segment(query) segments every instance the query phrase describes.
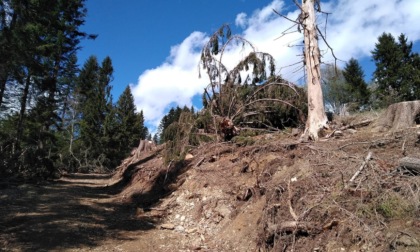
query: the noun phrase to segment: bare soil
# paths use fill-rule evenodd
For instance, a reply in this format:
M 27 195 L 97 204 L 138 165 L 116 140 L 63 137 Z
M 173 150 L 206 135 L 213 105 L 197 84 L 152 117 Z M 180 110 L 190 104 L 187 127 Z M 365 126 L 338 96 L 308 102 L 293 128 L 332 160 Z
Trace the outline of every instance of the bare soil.
M 297 138 L 286 132 L 244 137 L 228 143 L 209 143 L 193 149 L 188 159 L 168 166 L 163 164 L 163 151 L 161 147 L 143 154 L 139 157 L 126 159 L 113 175 L 87 174 L 69 174 L 56 181 L 34 184 L 15 181 L 0 181 L 0 251 L 363 251 L 420 251 L 420 177 L 398 167 L 399 159 L 405 156 L 420 158 L 420 141 L 417 135 L 417 127 L 391 134 L 374 132 L 370 126 L 360 128 L 348 127 L 344 130 L 327 132 L 330 136 L 318 142 L 299 143 Z M 340 122 L 338 126 L 349 125 L 364 118 L 350 118 Z M 353 182 L 349 182 L 359 169 L 360 173 Z M 370 160 L 365 160 L 369 152 L 373 155 Z

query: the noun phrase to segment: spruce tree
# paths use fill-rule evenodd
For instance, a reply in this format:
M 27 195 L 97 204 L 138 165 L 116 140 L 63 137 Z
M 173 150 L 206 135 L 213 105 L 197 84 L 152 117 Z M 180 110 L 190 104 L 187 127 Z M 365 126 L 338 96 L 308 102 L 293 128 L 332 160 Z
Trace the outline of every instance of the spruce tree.
M 378 39 L 378 43 L 375 44 L 375 48 L 372 52 L 372 56 L 377 68 L 374 73 L 374 81 L 376 82 L 377 86 L 376 94 L 379 99 L 380 105 L 385 106 L 396 102 L 420 99 L 418 95 L 420 70 L 416 65 L 418 55 L 412 52 L 412 42 L 408 43 L 406 37 L 402 33 L 398 38 L 398 42 L 391 34 L 383 33 Z
M 400 101 L 399 92 L 400 87 L 399 83 L 399 79 L 398 75 L 401 62 L 401 53 L 399 49 L 398 45 L 393 36 L 389 33 L 383 33 L 378 39 L 378 43 L 375 44 L 375 48 L 372 52 L 372 56 L 374 61 L 376 65 L 376 69 L 373 74 L 375 81 L 377 84 L 377 89 L 376 91 L 379 98 L 383 101 L 384 105 L 388 105 L 391 103 Z
M 131 150 L 133 148 L 138 146 L 140 139 L 143 139 L 142 133 L 144 126 L 144 120 L 142 112 L 136 113 L 136 108 L 134 103 L 134 99 L 129 86 L 128 85 L 119 98 L 116 105 L 117 116 L 119 124 L 118 137 L 118 142 L 119 148 L 124 155 L 127 155 Z
M 347 84 L 348 92 L 351 101 L 356 103 L 360 106 L 366 105 L 369 101 L 370 93 L 368 89 L 367 84 L 364 79 L 364 73 L 362 68 L 356 59 L 351 58 L 346 64 L 342 73 L 344 77 Z
M 66 111 L 63 98 L 69 87 L 61 81 L 68 70 L 70 65 L 74 64 L 74 56 L 78 49 L 80 40 L 90 36 L 79 29 L 83 25 L 86 12 L 84 5 L 84 0 L 59 0 L 55 1 L 45 0 L 32 1 L 10 0 L 1 0 L 0 5 L 0 54 L 0 108 L 4 103 L 4 97 L 13 107 L 19 106 L 13 134 L 14 144 L 14 153 L 22 152 L 22 159 L 15 163 L 22 170 L 45 166 L 51 167 L 58 159 L 57 137 L 63 126 L 63 111 Z M 15 92 L 12 96 L 6 97 L 4 93 L 8 90 Z M 36 164 L 30 162 L 36 159 L 42 163 Z
M 86 163 L 99 157 L 100 154 L 103 154 L 103 148 L 101 140 L 103 133 L 105 117 L 106 101 L 104 96 L 105 92 L 99 81 L 99 74 L 100 68 L 96 57 L 91 55 L 85 63 L 79 75 L 76 91 L 76 95 L 78 100 L 80 114 L 78 115 L 81 119 L 79 123 L 80 127 L 80 149 L 83 153 L 79 153 Z
M 399 74 L 401 81 L 400 86 L 401 86 L 400 90 L 402 98 L 402 100 L 407 101 L 415 100 L 420 98 L 420 96 L 418 95 L 420 87 L 419 76 L 420 78 L 420 68 L 416 64 L 416 58 L 418 58 L 418 54 L 412 52 L 413 43 L 408 41 L 407 37 L 402 33 L 398 38 L 398 45 L 400 49 L 401 53 L 401 63 L 400 67 Z

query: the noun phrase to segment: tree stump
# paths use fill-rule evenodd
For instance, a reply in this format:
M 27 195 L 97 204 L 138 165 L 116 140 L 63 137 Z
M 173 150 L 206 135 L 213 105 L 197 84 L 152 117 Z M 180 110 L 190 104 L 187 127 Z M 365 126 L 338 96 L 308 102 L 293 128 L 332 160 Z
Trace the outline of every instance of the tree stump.
M 420 100 L 415 101 L 410 101 L 397 103 L 390 105 L 387 109 L 385 113 L 378 121 L 376 125 L 375 129 L 380 132 L 389 131 L 394 132 L 406 129 L 411 127 L 415 127 L 417 123 L 420 124 Z
M 132 155 L 137 159 L 139 159 L 141 154 L 141 153 L 151 151 L 155 146 L 155 145 L 152 141 L 144 140 L 140 140 L 139 146 L 134 150 L 132 151 Z

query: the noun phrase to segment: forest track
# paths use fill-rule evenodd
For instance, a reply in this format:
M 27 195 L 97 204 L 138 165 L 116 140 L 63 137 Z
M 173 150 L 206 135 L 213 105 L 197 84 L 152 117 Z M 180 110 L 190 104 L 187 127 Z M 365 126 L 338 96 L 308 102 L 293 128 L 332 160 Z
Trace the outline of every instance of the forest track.
M 64 176 L 59 180 L 37 184 L 27 184 L 7 182 L 0 183 L 0 251 L 84 251 L 88 250 L 107 251 L 132 251 L 129 247 L 124 249 L 118 248 L 123 242 L 134 241 L 145 231 L 154 228 L 154 220 L 146 218 L 136 218 L 136 208 L 131 205 L 116 201 L 112 191 L 108 186 L 111 181 L 111 175 L 91 174 L 72 174 Z M 142 247 L 137 243 L 136 247 Z
M 287 134 L 272 134 L 258 135 L 252 138 L 254 144 L 244 145 L 233 143 L 208 143 L 191 150 L 192 158 L 171 167 L 163 163 L 164 158 L 160 149 L 127 158 L 115 171 L 115 175 L 85 174 L 65 175 L 59 180 L 37 184 L 0 179 L 0 251 L 154 251 L 158 252 L 189 251 L 278 251 L 392 251 L 418 252 L 420 245 L 420 177 L 407 174 L 397 167 L 402 157 L 420 158 L 417 129 L 410 129 L 388 135 L 371 132 L 369 127 L 356 130 L 345 130 L 335 136 L 317 142 L 299 143 Z M 299 232 L 290 231 L 292 221 L 299 224 Z

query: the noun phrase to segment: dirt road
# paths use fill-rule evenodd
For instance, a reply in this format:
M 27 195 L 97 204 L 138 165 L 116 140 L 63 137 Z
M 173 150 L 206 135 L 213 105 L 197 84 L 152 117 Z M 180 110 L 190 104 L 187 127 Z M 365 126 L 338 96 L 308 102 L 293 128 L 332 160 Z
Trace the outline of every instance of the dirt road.
M 156 220 L 136 217 L 136 208 L 127 204 L 116 202 L 113 198 L 114 192 L 107 185 L 111 177 L 104 175 L 97 175 L 75 174 L 56 181 L 38 185 L 30 184 L 0 184 L 0 251 L 83 251 L 87 250 L 106 251 L 147 251 L 149 244 L 142 242 L 136 242 L 146 230 L 154 228 Z

